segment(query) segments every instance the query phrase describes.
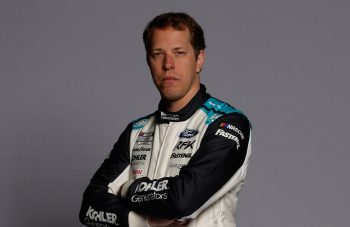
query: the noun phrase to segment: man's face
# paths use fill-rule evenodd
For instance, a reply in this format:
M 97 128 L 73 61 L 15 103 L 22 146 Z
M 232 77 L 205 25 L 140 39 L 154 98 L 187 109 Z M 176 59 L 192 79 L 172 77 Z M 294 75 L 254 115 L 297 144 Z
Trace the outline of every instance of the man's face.
M 152 44 L 148 58 L 148 62 L 154 83 L 161 95 L 163 99 L 169 102 L 174 102 L 178 101 L 187 104 L 200 88 L 199 74 L 204 62 L 204 51 L 201 51 L 196 59 L 194 50 L 190 42 L 190 33 L 188 29 L 182 30 L 177 30 L 171 27 L 163 29 L 154 29 L 152 33 Z

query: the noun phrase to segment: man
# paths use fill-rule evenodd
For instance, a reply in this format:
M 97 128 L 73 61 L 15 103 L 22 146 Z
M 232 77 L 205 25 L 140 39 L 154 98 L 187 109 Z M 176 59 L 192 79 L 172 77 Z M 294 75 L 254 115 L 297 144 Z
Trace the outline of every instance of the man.
M 205 43 L 202 29 L 193 18 L 183 13 L 166 13 L 158 16 L 149 23 L 144 31 L 143 38 L 147 54 L 147 61 L 154 83 L 161 95 L 158 111 L 130 123 L 121 135 L 108 157 L 92 178 L 84 194 L 80 217 L 81 222 L 88 226 L 141 226 L 183 226 L 198 227 L 235 226 L 235 214 L 237 202 L 237 195 L 244 180 L 250 152 L 250 124 L 247 118 L 238 110 L 206 93 L 206 88 L 200 82 L 200 75 L 205 59 Z

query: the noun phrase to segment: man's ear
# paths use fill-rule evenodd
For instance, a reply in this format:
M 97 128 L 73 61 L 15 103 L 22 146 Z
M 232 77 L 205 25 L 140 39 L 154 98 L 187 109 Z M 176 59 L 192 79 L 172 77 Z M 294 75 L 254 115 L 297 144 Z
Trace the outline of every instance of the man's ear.
M 196 66 L 196 72 L 199 73 L 200 73 L 204 65 L 205 59 L 205 52 L 204 50 L 200 50 L 198 56 L 197 55 Z

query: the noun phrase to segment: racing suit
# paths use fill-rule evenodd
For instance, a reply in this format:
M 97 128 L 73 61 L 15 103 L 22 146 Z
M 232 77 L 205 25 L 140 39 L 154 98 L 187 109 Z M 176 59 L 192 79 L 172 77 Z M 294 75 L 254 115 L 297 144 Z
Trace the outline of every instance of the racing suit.
M 250 123 L 244 114 L 238 110 L 206 93 L 205 85 L 201 85 L 200 90 L 188 104 L 178 112 L 172 113 L 166 111 L 165 103 L 161 101 L 157 111 L 147 116 L 130 123 L 121 135 L 109 155 L 95 174 L 84 193 L 82 205 L 80 212 L 80 221 L 87 226 L 97 226 L 142 227 L 149 226 L 146 219 L 151 216 L 159 218 L 183 220 L 189 221 L 186 226 L 195 227 L 235 227 L 235 216 L 237 201 L 237 196 L 245 177 L 250 153 L 251 129 Z

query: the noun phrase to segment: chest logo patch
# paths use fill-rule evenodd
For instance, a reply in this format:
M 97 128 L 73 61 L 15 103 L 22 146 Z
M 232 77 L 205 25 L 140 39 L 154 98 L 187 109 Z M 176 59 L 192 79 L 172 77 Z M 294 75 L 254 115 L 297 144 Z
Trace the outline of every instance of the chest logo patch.
M 179 134 L 179 138 L 189 138 L 193 137 L 197 135 L 199 131 L 196 129 L 186 129 Z
M 193 141 L 179 141 L 173 150 L 175 151 L 176 150 L 185 150 L 189 148 L 192 150 L 193 148 L 193 144 L 197 141 L 195 140 Z

